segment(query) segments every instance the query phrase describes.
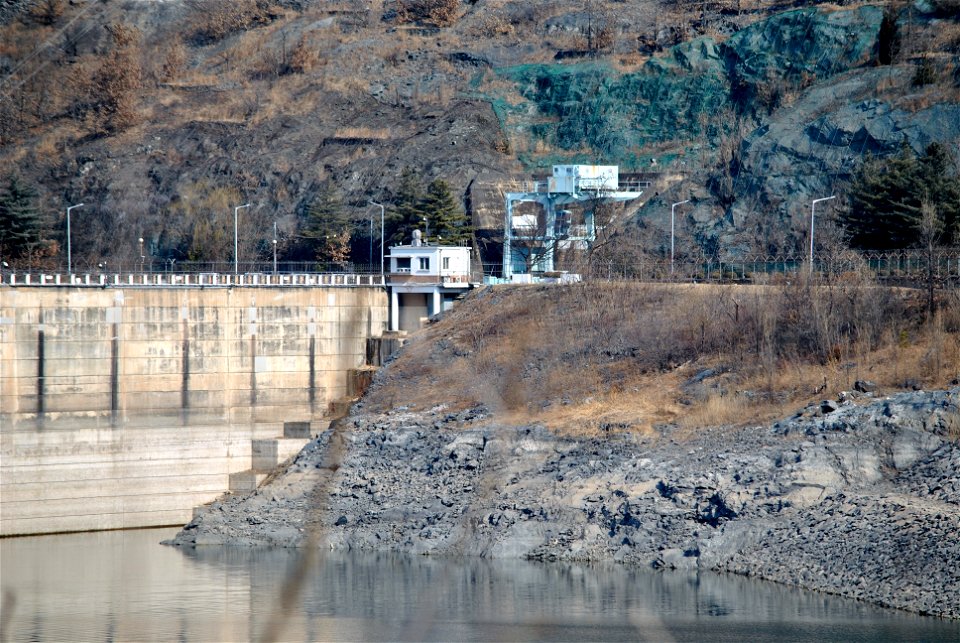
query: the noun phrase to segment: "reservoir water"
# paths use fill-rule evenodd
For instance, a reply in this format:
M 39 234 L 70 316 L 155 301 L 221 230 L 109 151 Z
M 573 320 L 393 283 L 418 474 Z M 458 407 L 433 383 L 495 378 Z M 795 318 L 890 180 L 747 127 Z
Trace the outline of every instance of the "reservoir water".
M 706 574 L 657 573 L 615 565 L 583 565 L 326 553 L 308 571 L 303 590 L 283 620 L 282 641 L 368 641 L 395 640 L 486 641 L 638 641 L 829 641 L 960 640 L 960 623 L 923 617 L 838 598 L 735 577 Z M 201 548 L 187 551 L 158 544 L 175 534 L 174 528 L 3 539 L 0 543 L 0 581 L 4 593 L 0 641 L 245 641 L 261 638 L 272 615 L 278 612 L 284 578 L 300 561 L 298 550 L 278 549 Z

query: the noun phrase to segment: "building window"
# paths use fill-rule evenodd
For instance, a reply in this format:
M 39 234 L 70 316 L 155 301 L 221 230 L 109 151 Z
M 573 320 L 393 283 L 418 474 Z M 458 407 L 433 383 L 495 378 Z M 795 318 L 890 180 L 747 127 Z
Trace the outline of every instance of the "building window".
M 397 272 L 410 272 L 411 268 L 411 260 L 408 256 L 404 258 L 397 258 L 396 261 Z
M 442 269 L 445 270 L 449 270 L 450 268 L 450 258 L 448 257 L 443 257 L 442 260 Z
M 419 270 L 430 270 L 430 261 L 429 257 L 419 257 Z

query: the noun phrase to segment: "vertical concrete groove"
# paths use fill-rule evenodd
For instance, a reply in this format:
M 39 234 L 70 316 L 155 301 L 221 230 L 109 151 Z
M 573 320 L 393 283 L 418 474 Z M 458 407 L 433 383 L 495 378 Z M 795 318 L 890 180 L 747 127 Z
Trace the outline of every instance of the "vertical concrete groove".
M 257 335 L 252 333 L 250 341 L 251 371 L 250 369 L 250 402 L 251 406 L 256 406 L 257 402 L 257 389 L 256 366 L 257 356 L 256 343 Z
M 182 328 L 181 369 L 182 373 L 181 388 L 181 413 L 183 422 L 186 423 L 189 415 L 189 404 L 190 356 L 190 346 L 188 322 L 186 318 L 182 320 Z
M 45 391 L 45 361 L 44 356 L 45 344 L 43 320 L 43 310 L 41 307 L 40 314 L 40 322 L 38 330 L 37 349 L 37 357 L 38 361 L 37 368 L 37 407 L 36 409 L 38 426 L 42 426 L 45 412 L 45 401 L 44 397 Z
M 315 365 L 316 345 L 316 338 L 314 334 L 309 337 L 309 370 L 308 395 L 311 414 L 315 413 L 316 401 L 316 369 Z
M 110 373 L 110 402 L 111 424 L 115 425 L 118 419 L 119 399 L 119 324 L 115 322 L 111 324 L 111 350 Z

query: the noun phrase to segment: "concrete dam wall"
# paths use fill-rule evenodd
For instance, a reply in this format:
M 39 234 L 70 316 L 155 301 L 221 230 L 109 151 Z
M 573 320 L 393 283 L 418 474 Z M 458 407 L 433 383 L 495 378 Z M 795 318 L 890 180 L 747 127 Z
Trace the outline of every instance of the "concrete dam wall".
M 308 439 L 302 423 L 311 422 L 315 432 L 322 429 L 332 405 L 354 394 L 356 369 L 364 366 L 369 339 L 381 337 L 389 319 L 386 291 L 375 287 L 177 288 L 16 287 L 0 289 L 0 536 L 186 523 L 194 506 L 208 502 L 230 488 L 247 490 L 263 477 L 266 453 L 275 465 Z M 300 421 L 295 436 L 284 432 L 284 422 Z

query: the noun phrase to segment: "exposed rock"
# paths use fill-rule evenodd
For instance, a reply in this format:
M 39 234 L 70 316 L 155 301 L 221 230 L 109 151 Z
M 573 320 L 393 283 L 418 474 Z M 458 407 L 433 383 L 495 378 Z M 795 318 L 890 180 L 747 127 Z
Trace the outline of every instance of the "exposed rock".
M 920 612 L 960 619 L 960 540 L 960 388 L 949 391 L 905 393 L 861 406 L 845 403 L 828 414 L 801 415 L 769 427 L 707 429 L 683 442 L 622 434 L 599 439 L 560 438 L 537 426 L 475 425 L 488 414 L 482 409 L 449 415 L 440 410 L 352 416 L 335 428 L 347 450 L 338 467 L 326 461 L 330 430 L 305 449 L 284 474 L 246 498 L 228 498 L 207 508 L 176 537 L 175 544 L 303 545 L 312 525 L 320 525 L 321 546 L 345 549 L 558 560 L 608 560 L 660 568 L 730 571 Z

